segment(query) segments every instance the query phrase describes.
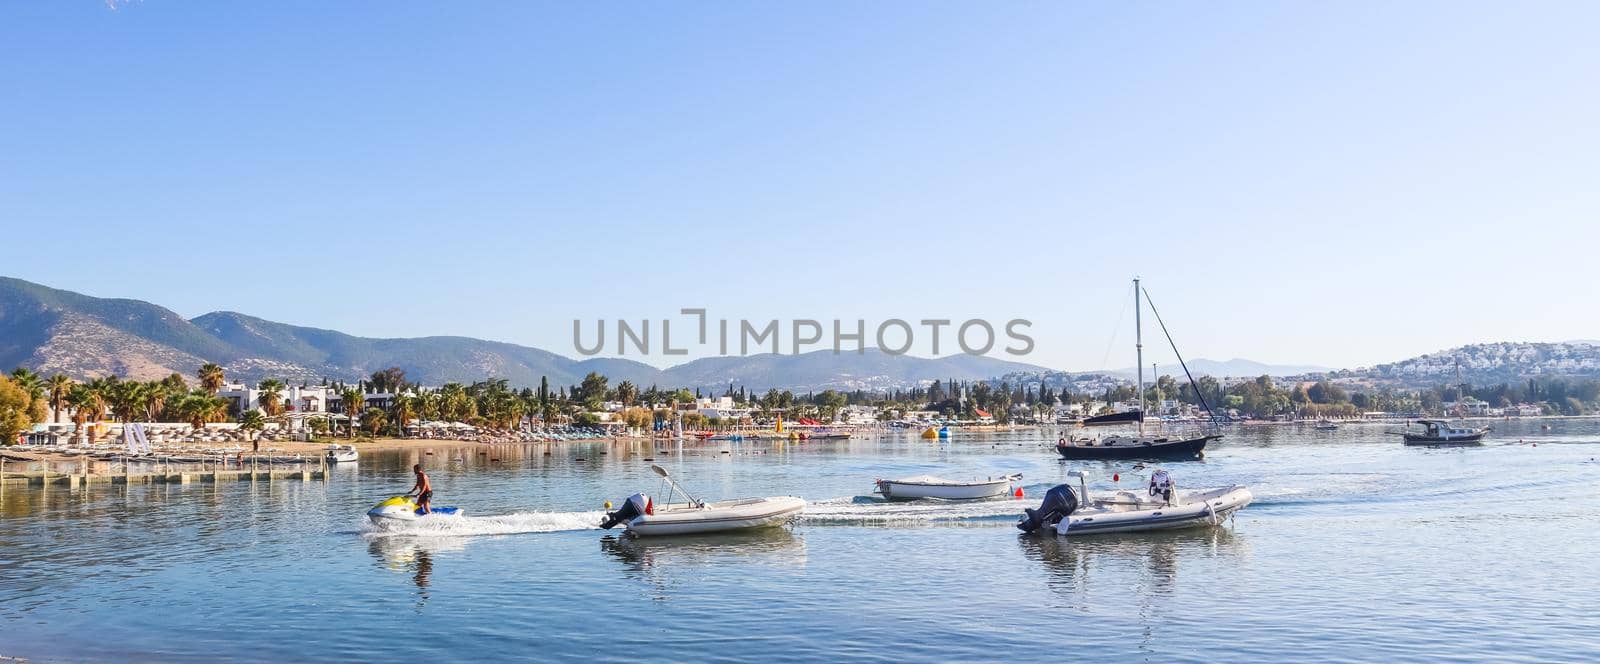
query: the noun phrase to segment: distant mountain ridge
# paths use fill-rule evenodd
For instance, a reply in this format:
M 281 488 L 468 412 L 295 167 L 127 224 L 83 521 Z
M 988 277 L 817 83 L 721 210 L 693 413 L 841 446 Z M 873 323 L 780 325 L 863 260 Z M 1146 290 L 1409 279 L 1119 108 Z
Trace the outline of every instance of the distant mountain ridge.
M 663 370 L 626 358 L 573 359 L 537 348 L 457 336 L 383 339 L 359 337 L 335 331 L 279 323 L 236 312 L 213 312 L 189 320 L 168 309 L 140 300 L 94 297 L 0 276 L 0 369 L 18 366 L 83 378 L 112 374 L 148 380 L 176 372 L 190 377 L 207 361 L 223 365 L 231 379 L 252 382 L 271 376 L 292 381 L 355 380 L 392 365 L 404 369 L 410 379 L 430 385 L 503 377 L 516 386 L 534 386 L 545 376 L 553 386 L 574 385 L 591 371 L 606 375 L 613 384 L 627 379 L 640 386 L 685 387 L 721 391 L 730 383 L 750 388 L 873 390 L 905 388 L 935 380 L 980 380 L 1050 374 L 1094 390 L 1133 374 L 1133 370 L 1067 373 L 991 357 L 957 355 L 931 359 L 876 351 L 834 354 L 827 350 L 795 355 L 761 355 L 703 358 Z M 1272 365 L 1237 358 L 1223 362 L 1195 358 L 1188 366 L 1196 376 L 1325 376 L 1347 382 L 1416 387 L 1454 381 L 1458 365 L 1463 379 L 1480 385 L 1547 376 L 1600 377 L 1600 343 L 1580 341 L 1551 343 L 1509 342 L 1469 345 L 1367 368 L 1335 370 L 1309 365 Z M 1161 366 L 1162 373 L 1179 374 L 1177 366 Z
M 456 336 L 382 339 L 359 337 L 331 330 L 283 324 L 236 312 L 213 312 L 188 320 L 171 310 L 140 300 L 97 298 L 0 276 L 0 367 L 26 366 L 42 373 L 61 373 L 78 378 L 115 374 L 148 381 L 176 372 L 190 377 L 206 361 L 223 365 L 230 379 L 253 382 L 269 376 L 292 381 L 355 380 L 392 365 L 404 369 L 410 379 L 431 385 L 504 377 L 515 386 L 534 386 L 545 376 L 556 386 L 577 384 L 590 371 L 606 375 L 613 384 L 627 379 L 641 386 L 724 388 L 730 383 L 761 389 L 890 389 L 935 379 L 978 380 L 1018 370 L 1044 371 L 1042 367 L 986 357 L 961 355 L 934 359 L 892 355 L 873 350 L 858 354 L 822 351 L 793 356 L 772 354 L 699 359 L 664 371 L 637 361 L 618 358 L 572 359 L 543 349 Z

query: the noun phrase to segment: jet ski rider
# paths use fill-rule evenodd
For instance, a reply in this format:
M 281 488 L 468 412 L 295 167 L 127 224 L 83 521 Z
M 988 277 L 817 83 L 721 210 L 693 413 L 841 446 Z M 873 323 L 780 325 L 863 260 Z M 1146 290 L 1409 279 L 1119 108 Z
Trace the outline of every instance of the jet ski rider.
M 429 479 L 419 463 L 413 466 L 413 471 L 416 477 L 416 484 L 406 495 L 416 494 L 420 514 L 425 515 L 430 513 L 430 505 L 433 492 Z

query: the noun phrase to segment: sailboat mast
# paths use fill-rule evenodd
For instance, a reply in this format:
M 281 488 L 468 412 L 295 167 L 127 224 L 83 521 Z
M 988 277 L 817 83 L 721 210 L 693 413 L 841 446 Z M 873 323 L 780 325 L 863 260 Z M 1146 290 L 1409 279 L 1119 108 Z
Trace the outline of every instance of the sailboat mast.
M 1138 422 L 1138 433 L 1142 436 L 1144 432 L 1144 413 L 1145 409 L 1144 394 L 1142 351 L 1141 291 L 1139 277 L 1133 279 L 1135 299 L 1137 392 L 1140 414 Z

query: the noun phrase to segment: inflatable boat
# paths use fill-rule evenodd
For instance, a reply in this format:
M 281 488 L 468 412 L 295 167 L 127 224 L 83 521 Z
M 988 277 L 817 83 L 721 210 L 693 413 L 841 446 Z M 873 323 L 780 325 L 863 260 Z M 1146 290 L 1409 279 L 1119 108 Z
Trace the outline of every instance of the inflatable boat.
M 1047 491 L 1040 508 L 1026 510 L 1016 527 L 1028 534 L 1068 536 L 1212 526 L 1218 525 L 1252 502 L 1253 496 L 1247 487 L 1236 485 L 1230 487 L 1183 492 L 1177 491 L 1174 485 L 1143 492 L 1123 491 L 1091 498 L 1081 473 L 1073 472 L 1081 485 L 1077 492 L 1068 484 L 1059 485 Z
M 617 510 L 607 513 L 599 525 L 605 530 L 624 524 L 627 533 L 636 536 L 681 535 L 745 530 L 783 525 L 804 511 L 805 500 L 789 496 L 748 498 L 714 502 L 703 502 L 689 494 L 676 484 L 660 466 L 652 466 L 652 470 L 662 477 L 671 492 L 664 503 L 655 503 L 647 494 L 637 493 L 625 499 Z M 681 494 L 685 502 L 671 502 L 674 496 Z

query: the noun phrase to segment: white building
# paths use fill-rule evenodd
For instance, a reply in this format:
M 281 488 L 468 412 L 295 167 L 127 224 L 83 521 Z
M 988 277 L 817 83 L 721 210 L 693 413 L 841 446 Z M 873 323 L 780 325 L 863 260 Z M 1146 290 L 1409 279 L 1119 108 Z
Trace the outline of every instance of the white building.
M 856 425 L 869 425 L 878 421 L 879 410 L 876 406 L 862 405 L 848 405 L 839 411 L 839 420 L 845 424 Z
M 330 412 L 330 403 L 337 400 L 337 395 L 332 394 L 330 388 L 323 386 L 286 386 L 280 393 L 280 402 L 286 412 L 313 413 Z M 218 391 L 217 395 L 229 401 L 229 414 L 235 416 L 247 410 L 260 409 L 261 390 L 241 384 L 226 384 Z

